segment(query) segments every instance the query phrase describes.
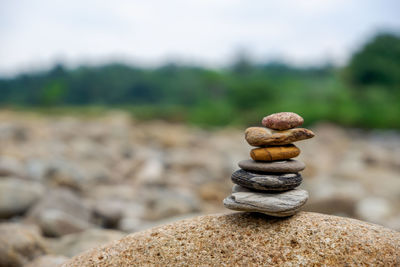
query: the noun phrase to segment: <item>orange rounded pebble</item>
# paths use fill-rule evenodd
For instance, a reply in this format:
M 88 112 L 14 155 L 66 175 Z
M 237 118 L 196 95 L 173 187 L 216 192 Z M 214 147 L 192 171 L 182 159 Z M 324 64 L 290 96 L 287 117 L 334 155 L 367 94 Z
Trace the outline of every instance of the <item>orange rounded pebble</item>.
M 291 143 L 290 145 L 280 146 L 267 147 L 259 148 L 252 149 L 250 153 L 251 158 L 256 161 L 268 161 L 281 160 L 288 159 L 296 157 L 300 154 L 300 149 Z

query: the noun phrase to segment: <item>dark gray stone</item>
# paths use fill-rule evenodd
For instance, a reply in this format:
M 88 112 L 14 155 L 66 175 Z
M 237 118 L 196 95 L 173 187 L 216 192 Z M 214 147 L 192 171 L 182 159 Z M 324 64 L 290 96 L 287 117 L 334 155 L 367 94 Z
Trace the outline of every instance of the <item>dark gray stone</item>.
M 305 169 L 305 167 L 306 167 L 304 163 L 300 161 L 290 159 L 288 160 L 279 161 L 265 162 L 260 162 L 252 160 L 243 160 L 238 163 L 238 164 L 240 168 L 248 171 L 259 172 L 285 173 L 296 173 L 301 171 Z
M 302 178 L 300 174 L 296 173 L 276 174 L 272 174 L 254 173 L 250 172 L 240 169 L 233 173 L 231 177 L 233 183 L 255 190 L 268 191 L 284 191 L 288 190 L 293 189 L 301 184 Z

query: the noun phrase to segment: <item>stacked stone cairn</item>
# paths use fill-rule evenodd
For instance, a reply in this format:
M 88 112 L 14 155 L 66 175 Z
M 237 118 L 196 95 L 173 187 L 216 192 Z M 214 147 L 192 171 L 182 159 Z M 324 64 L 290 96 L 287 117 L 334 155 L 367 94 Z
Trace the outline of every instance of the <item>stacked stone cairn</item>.
M 292 143 L 314 137 L 314 133 L 310 130 L 303 128 L 294 128 L 303 124 L 303 118 L 297 114 L 290 112 L 282 112 L 273 114 L 263 118 L 262 123 L 264 127 L 251 127 L 245 130 L 245 139 L 252 146 L 258 147 L 251 150 L 250 155 L 253 160 L 244 160 L 239 162 L 240 169 L 232 174 L 231 179 L 234 184 L 231 195 L 223 200 L 224 206 L 229 209 L 241 211 L 257 212 L 266 214 L 271 216 L 282 217 L 290 216 L 296 213 L 306 202 L 308 198 L 308 192 L 301 189 L 295 189 L 302 183 L 302 176 L 298 173 L 306 168 L 303 162 L 291 159 L 300 155 L 300 150 Z

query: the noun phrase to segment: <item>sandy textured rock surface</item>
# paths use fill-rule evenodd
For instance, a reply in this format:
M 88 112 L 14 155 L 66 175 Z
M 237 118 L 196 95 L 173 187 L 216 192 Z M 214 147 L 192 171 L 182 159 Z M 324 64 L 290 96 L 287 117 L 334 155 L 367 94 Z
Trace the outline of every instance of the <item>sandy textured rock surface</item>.
M 301 116 L 295 113 L 291 112 L 282 112 L 278 113 L 275 113 L 270 115 L 263 118 L 262 123 L 265 127 L 278 130 L 283 130 L 290 129 L 296 127 L 297 127 L 303 124 L 304 120 Z
M 305 169 L 305 167 L 306 167 L 304 163 L 300 161 L 290 159 L 288 160 L 268 162 L 257 162 L 253 160 L 243 160 L 238 163 L 238 166 L 242 169 L 249 171 L 267 172 L 278 173 L 294 173 L 299 172 Z
M 251 127 L 246 129 L 245 134 L 245 138 L 249 145 L 254 146 L 284 145 L 311 138 L 316 135 L 310 130 L 303 128 L 299 128 L 291 129 L 283 131 L 277 131 L 262 127 Z
M 183 266 L 248 266 L 252 265 L 283 266 L 310 266 L 314 265 L 341 266 L 359 266 L 364 265 L 395 266 L 400 264 L 400 233 L 380 226 L 350 219 L 314 213 L 302 212 L 294 216 L 284 219 L 279 219 L 261 215 L 242 213 L 235 213 L 224 215 L 203 216 L 186 220 L 136 233 L 102 247 L 88 251 L 72 259 L 62 266 L 130 266 L 134 265 Z
M 250 153 L 251 158 L 256 161 L 268 161 L 283 160 L 292 158 L 297 157 L 300 153 L 300 149 L 298 148 L 294 145 L 287 145 L 283 146 L 269 147 L 260 148 L 256 148 L 251 150 Z

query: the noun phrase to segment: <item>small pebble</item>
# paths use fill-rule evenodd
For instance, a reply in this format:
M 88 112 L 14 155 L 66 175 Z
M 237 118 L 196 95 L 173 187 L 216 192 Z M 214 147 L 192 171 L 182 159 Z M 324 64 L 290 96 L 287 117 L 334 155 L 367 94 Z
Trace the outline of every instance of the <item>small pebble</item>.
M 302 117 L 295 113 L 291 112 L 282 112 L 278 113 L 275 113 L 270 115 L 263 118 L 262 123 L 265 127 L 277 130 L 285 130 L 297 127 L 303 124 L 304 120 Z
M 302 181 L 301 175 L 297 173 L 289 173 L 277 175 L 271 174 L 259 174 L 246 171 L 241 169 L 234 172 L 231 177 L 233 183 L 251 189 L 255 190 L 268 191 L 284 191 L 288 190 L 293 189 L 300 185 Z
M 253 160 L 258 161 L 268 161 L 283 160 L 292 158 L 297 157 L 300 153 L 300 149 L 296 147 L 297 146 L 290 144 L 292 145 L 280 146 L 272 147 L 256 148 L 251 150 L 250 155 Z
M 286 160 L 269 162 L 259 162 L 252 160 L 243 160 L 238 163 L 238 166 L 242 169 L 249 171 L 258 172 L 283 173 L 296 173 L 305 169 L 305 164 L 302 162 L 297 160 L 290 159 Z
M 260 146 L 279 145 L 283 145 L 311 138 L 316 135 L 310 130 L 303 128 L 299 128 L 291 129 L 283 131 L 277 131 L 262 127 L 251 127 L 246 129 L 245 134 L 245 138 L 248 143 L 252 146 Z

